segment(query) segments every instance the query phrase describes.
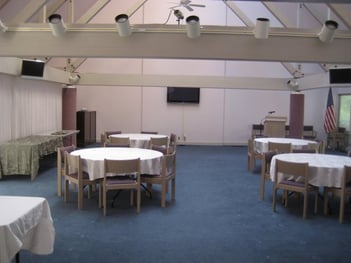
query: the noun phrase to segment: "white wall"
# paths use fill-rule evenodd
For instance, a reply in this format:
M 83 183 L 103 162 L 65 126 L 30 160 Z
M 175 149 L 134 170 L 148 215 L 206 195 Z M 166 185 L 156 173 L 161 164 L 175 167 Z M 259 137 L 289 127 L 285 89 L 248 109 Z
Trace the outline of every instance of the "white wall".
M 190 144 L 217 144 L 222 145 L 245 144 L 251 132 L 251 124 L 260 123 L 270 110 L 276 110 L 275 115 L 289 117 L 290 99 L 290 92 L 253 90 L 221 89 L 201 88 L 200 105 L 166 104 L 166 88 L 156 87 L 87 87 L 78 87 L 78 95 L 77 110 L 84 108 L 97 111 L 97 135 L 106 130 L 121 130 L 125 132 L 138 132 L 142 130 L 153 130 L 167 134 L 173 132 L 180 136 L 180 140 Z M 305 123 L 313 125 L 319 130 L 323 131 L 323 120 L 327 93 L 324 89 L 307 91 L 305 98 Z

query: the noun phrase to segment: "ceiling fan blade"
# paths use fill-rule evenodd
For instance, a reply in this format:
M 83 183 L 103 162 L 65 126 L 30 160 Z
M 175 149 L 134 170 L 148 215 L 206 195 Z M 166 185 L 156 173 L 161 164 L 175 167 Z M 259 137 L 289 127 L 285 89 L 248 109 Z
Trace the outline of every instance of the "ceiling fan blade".
M 189 6 L 198 7 L 206 7 L 206 5 L 198 4 L 189 4 Z
M 188 5 L 183 5 L 187 10 L 191 11 L 195 10 L 192 8 Z

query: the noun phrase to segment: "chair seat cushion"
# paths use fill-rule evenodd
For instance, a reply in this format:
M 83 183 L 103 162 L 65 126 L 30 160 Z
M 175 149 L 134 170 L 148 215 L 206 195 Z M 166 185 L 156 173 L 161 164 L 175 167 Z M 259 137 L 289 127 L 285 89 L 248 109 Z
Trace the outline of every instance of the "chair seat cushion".
M 69 176 L 73 178 L 78 179 L 78 172 L 73 173 L 69 174 Z M 83 172 L 83 179 L 89 179 L 89 174 L 87 172 Z
M 303 188 L 304 186 L 304 182 L 300 181 L 290 180 L 285 180 L 287 179 L 283 180 L 279 183 L 282 184 L 289 185 Z
M 106 178 L 106 183 L 109 184 L 131 184 L 136 183 L 136 179 L 135 181 L 132 177 L 128 176 L 113 176 L 115 177 L 110 177 Z

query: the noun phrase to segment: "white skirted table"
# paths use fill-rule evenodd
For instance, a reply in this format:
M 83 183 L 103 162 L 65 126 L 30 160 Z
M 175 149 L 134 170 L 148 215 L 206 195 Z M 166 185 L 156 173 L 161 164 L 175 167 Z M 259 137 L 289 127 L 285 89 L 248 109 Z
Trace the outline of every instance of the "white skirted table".
M 254 141 L 254 149 L 259 153 L 263 153 L 268 152 L 268 146 L 269 142 L 280 143 L 291 143 L 292 145 L 292 149 L 301 149 L 306 146 L 310 144 L 317 144 L 318 142 L 310 140 L 299 139 L 291 138 L 279 138 L 269 137 L 265 137 L 263 138 L 255 138 Z
M 333 155 L 327 154 L 303 153 L 288 153 L 286 154 L 280 154 L 273 156 L 271 163 L 270 174 L 271 180 L 274 181 L 275 166 L 275 162 L 277 159 L 280 160 L 299 163 L 307 162 L 309 165 L 309 184 L 319 187 L 341 187 L 342 181 L 342 176 L 344 172 L 344 166 L 346 165 L 351 166 L 351 158 L 346 156 Z M 278 180 L 285 175 L 278 175 Z
M 13 196 L 0 196 L 0 263 L 10 263 L 13 258 L 19 253 L 22 248 L 30 251 L 35 254 L 44 255 L 51 254 L 54 250 L 55 231 L 49 205 L 45 198 L 37 197 Z
M 166 135 L 156 134 L 152 134 L 132 133 L 123 133 L 121 134 L 116 134 L 110 135 L 110 137 L 121 138 L 129 138 L 130 140 L 130 147 L 135 148 L 149 148 L 151 138 L 158 138 L 169 137 Z
M 81 155 L 83 170 L 89 173 L 90 180 L 95 180 L 104 177 L 104 159 L 121 160 L 140 158 L 140 169 L 142 174 L 160 174 L 162 165 L 162 158 L 163 154 L 161 152 L 153 150 L 140 148 L 109 147 L 108 147 L 99 147 L 95 148 L 89 148 L 78 150 L 71 152 L 72 155 Z

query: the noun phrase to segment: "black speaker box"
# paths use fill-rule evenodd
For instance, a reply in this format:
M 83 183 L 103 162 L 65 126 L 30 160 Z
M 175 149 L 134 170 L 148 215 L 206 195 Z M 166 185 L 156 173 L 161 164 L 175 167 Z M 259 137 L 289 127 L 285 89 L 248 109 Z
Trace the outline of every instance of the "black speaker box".
M 329 76 L 330 84 L 346 84 L 350 83 L 351 85 L 351 68 L 341 68 L 339 69 L 330 69 L 329 72 Z

